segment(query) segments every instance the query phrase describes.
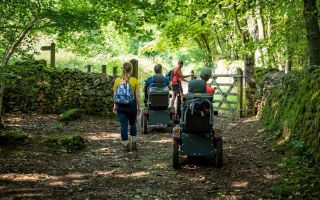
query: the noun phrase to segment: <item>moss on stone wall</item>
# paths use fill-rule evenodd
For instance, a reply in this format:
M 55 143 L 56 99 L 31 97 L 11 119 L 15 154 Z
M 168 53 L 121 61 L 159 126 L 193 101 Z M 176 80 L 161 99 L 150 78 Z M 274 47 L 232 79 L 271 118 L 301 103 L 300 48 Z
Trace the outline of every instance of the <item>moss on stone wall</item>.
M 33 61 L 31 62 L 21 62 L 9 67 L 11 73 L 15 75 L 8 79 L 5 90 L 4 103 L 4 112 L 10 112 L 14 111 L 29 112 L 52 113 L 57 113 L 59 114 L 71 108 L 78 108 L 89 114 L 95 114 L 107 116 L 112 115 L 112 89 L 114 78 L 101 74 L 86 73 L 78 70 L 60 69 L 51 69 L 46 67 L 46 63 L 43 61 Z
M 263 108 L 262 107 L 261 119 L 267 127 L 273 134 L 286 140 L 292 147 L 304 152 L 305 153 L 313 156 L 316 160 L 320 161 L 320 67 L 310 67 L 296 73 L 281 76 L 281 81 L 278 81 L 270 87 L 270 91 L 266 95 Z

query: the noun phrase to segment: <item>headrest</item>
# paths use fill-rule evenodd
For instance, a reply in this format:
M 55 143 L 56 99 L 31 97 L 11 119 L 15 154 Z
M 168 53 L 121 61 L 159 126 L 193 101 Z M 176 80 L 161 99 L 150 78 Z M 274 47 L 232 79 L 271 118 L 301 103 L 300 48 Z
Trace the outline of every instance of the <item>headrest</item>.
M 155 87 L 159 88 L 166 87 L 168 86 L 164 83 L 152 83 L 149 87 L 150 88 Z
M 161 74 L 157 74 L 153 75 L 153 83 L 164 83 L 164 76 Z
M 202 80 L 191 80 L 189 83 L 188 88 L 188 92 L 193 92 L 206 93 L 206 82 Z

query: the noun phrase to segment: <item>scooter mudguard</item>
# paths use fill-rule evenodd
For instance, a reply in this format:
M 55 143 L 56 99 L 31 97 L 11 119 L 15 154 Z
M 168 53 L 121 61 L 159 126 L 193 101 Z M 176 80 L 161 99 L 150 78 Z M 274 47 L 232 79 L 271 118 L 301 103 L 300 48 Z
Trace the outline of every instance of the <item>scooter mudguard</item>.
M 188 156 L 197 156 L 201 157 L 203 156 L 207 157 L 216 155 L 215 154 L 215 148 L 214 143 L 212 138 L 212 134 L 208 133 L 209 134 L 203 133 L 202 134 L 196 133 L 182 133 L 182 140 L 181 149 L 182 153 Z

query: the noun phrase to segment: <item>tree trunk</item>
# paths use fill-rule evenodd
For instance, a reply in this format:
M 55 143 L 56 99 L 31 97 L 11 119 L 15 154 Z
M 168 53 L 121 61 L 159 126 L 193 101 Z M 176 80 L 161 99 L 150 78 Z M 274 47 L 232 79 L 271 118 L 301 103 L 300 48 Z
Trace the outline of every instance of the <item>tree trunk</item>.
M 246 53 L 244 56 L 244 65 L 245 85 L 246 109 L 246 115 L 249 116 L 255 115 L 254 101 L 255 91 L 254 70 L 254 65 L 255 60 L 254 55 L 254 51 L 250 50 L 250 52 Z M 251 36 L 254 36 L 254 27 L 250 27 L 250 23 L 252 19 L 248 18 L 249 19 L 245 21 L 245 25 L 243 26 L 248 27 L 242 31 L 237 15 L 235 13 L 235 25 L 242 37 L 243 44 L 245 48 L 248 48 L 248 44 L 252 38 L 250 38 L 250 34 L 249 30 L 251 30 Z
M 257 19 L 258 35 L 260 41 L 264 40 L 266 37 L 265 23 L 264 20 L 262 13 L 262 9 L 260 5 L 260 1 L 258 0 L 257 3 L 258 4 L 257 7 L 256 13 Z M 261 56 L 262 66 L 265 67 L 269 66 L 269 62 L 268 51 L 267 47 L 261 47 L 259 49 Z
M 320 34 L 318 20 L 317 18 L 318 16 L 316 1 L 317 0 L 304 0 L 304 13 L 306 25 L 308 42 L 309 44 L 309 57 L 310 65 L 316 65 L 320 66 Z
M 285 68 L 285 72 L 286 74 L 290 72 L 292 68 L 292 61 L 293 49 L 289 46 L 287 46 L 286 52 L 287 56 L 286 54 Z
M 3 126 L 2 121 L 2 117 L 1 119 L 2 113 L 2 105 L 3 101 L 5 84 L 4 79 L 4 70 L 8 63 L 12 55 L 18 46 L 25 37 L 30 30 L 39 22 L 39 19 L 38 18 L 34 18 L 33 20 L 29 22 L 25 28 L 21 32 L 14 42 L 7 48 L 4 54 L 1 65 L 0 66 L 0 127 Z
M 246 109 L 246 114 L 247 116 L 251 116 L 255 115 L 254 101 L 256 100 L 254 98 L 255 94 L 255 90 L 254 71 L 254 54 L 252 53 L 248 54 L 247 53 L 244 57 L 244 69 L 245 81 L 245 85 Z

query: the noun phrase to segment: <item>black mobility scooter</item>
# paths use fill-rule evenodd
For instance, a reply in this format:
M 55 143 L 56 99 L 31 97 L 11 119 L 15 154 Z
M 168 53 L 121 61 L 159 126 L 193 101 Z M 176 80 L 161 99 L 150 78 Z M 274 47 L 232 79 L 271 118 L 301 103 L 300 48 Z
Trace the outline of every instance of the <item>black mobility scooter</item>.
M 162 75 L 153 75 L 153 82 L 147 89 L 145 86 L 145 106 L 142 111 L 141 118 L 141 126 L 143 130 L 143 134 L 148 134 L 148 127 L 171 127 L 172 125 L 171 114 L 168 108 L 170 95 L 168 87 L 165 83 Z
M 195 158 L 199 157 L 207 159 L 218 168 L 222 167 L 223 157 L 223 152 L 221 131 L 217 129 L 214 129 L 214 116 L 219 113 L 212 108 L 213 96 L 206 93 L 206 83 L 202 80 L 190 80 L 188 88 L 188 92 L 185 96 L 185 100 L 181 107 L 181 114 L 180 123 L 175 126 L 172 131 L 173 143 L 173 168 L 180 168 L 182 155 L 187 156 L 187 158 Z

